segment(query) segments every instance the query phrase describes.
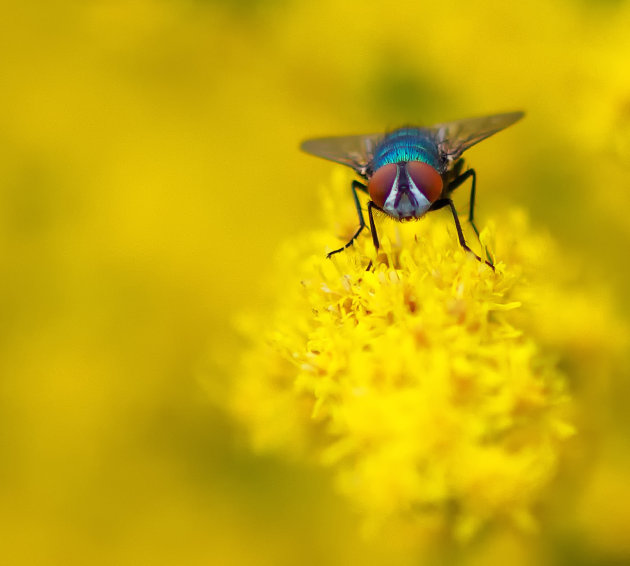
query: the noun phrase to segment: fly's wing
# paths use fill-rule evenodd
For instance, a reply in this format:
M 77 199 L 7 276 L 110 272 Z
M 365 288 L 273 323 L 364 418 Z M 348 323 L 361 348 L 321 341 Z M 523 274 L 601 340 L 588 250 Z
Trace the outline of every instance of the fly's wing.
M 449 163 L 453 163 L 468 149 L 472 146 L 516 122 L 524 116 L 524 112 L 513 112 L 476 118 L 460 120 L 436 125 L 429 128 L 437 144 L 441 156 Z
M 301 149 L 307 153 L 351 167 L 358 173 L 364 176 L 369 165 L 373 158 L 375 149 L 379 140 L 383 137 L 382 134 L 369 134 L 352 136 L 318 138 L 305 141 L 301 144 Z

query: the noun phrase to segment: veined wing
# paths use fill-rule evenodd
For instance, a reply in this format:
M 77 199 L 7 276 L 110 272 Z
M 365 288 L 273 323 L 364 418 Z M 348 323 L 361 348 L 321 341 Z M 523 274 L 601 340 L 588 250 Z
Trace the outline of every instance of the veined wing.
M 468 149 L 472 146 L 516 122 L 525 115 L 521 111 L 461 120 L 434 125 L 429 128 L 437 144 L 441 155 L 451 162 L 455 161 Z
M 372 160 L 374 155 L 374 151 L 379 141 L 383 136 L 382 134 L 369 134 L 352 136 L 318 138 L 305 141 L 301 144 L 301 149 L 310 154 L 346 165 L 352 168 L 361 175 L 365 175 L 368 165 Z

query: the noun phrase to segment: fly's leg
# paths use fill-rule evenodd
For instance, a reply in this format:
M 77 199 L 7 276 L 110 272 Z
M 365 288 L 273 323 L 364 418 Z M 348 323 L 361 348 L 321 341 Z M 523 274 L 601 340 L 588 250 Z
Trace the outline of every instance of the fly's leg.
M 342 251 L 352 245 L 354 241 L 360 234 L 366 226 L 366 225 L 357 192 L 357 189 L 367 193 L 367 187 L 358 181 L 353 179 L 351 186 L 355 205 L 359 219 L 360 226 L 350 240 L 341 248 L 334 250 L 327 254 L 327 258 L 329 258 L 333 255 Z M 370 220 L 372 224 L 371 211 L 370 213 Z
M 368 213 L 370 225 L 370 228 L 375 249 L 378 250 L 380 246 L 378 237 L 374 221 L 373 214 L 373 209 L 381 210 L 372 200 L 368 204 Z
M 373 216 L 373 209 L 375 208 L 382 211 L 382 209 L 372 201 L 368 201 L 368 215 L 370 224 L 370 228 L 372 236 L 374 247 L 377 252 L 380 246 L 378 237 Z M 369 271 L 373 264 L 371 259 L 365 271 Z
M 470 197 L 470 204 L 468 220 L 471 224 L 478 238 L 479 238 L 479 232 L 474 222 L 474 208 L 476 192 L 476 173 L 474 169 L 470 169 L 458 176 L 449 184 L 448 189 L 449 193 L 453 191 L 466 181 L 470 177 L 472 177 L 472 183 Z
M 449 193 L 453 191 L 466 181 L 470 177 L 472 177 L 472 183 L 470 197 L 470 202 L 468 220 L 472 227 L 480 243 L 481 243 L 479 232 L 474 221 L 474 209 L 476 193 L 476 173 L 474 169 L 469 169 L 458 176 L 449 184 L 448 189 Z M 493 265 L 493 259 L 486 247 L 485 250 L 489 265 Z
M 494 270 L 494 264 L 489 260 L 484 260 L 478 256 L 470 249 L 465 240 L 464 236 L 458 216 L 458 215 L 453 202 L 449 197 L 444 199 L 440 199 L 433 203 L 430 210 L 437 210 L 447 206 L 450 208 L 455 224 L 458 236 L 459 242 L 462 248 L 469 252 L 479 261 L 488 265 Z

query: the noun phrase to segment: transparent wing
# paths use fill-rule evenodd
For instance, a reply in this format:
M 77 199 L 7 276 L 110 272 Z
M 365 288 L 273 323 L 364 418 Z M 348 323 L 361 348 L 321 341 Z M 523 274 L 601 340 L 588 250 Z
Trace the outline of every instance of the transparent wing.
M 456 161 L 467 149 L 481 141 L 516 122 L 524 116 L 524 112 L 513 112 L 482 117 L 461 120 L 434 125 L 428 129 L 438 145 L 441 155 L 451 162 Z
M 368 165 L 372 160 L 374 155 L 374 151 L 379 141 L 383 136 L 382 134 L 369 134 L 364 135 L 318 138 L 305 141 L 301 144 L 301 149 L 307 153 L 346 165 L 352 168 L 360 174 L 364 175 Z

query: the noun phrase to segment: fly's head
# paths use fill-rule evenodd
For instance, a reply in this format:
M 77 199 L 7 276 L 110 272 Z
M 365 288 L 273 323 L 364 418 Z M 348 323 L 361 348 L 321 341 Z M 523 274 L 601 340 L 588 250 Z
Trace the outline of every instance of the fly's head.
M 427 212 L 432 204 L 439 198 L 442 191 L 443 183 L 442 178 L 436 169 L 423 162 L 417 161 L 390 163 L 379 168 L 368 181 L 368 191 L 375 204 L 390 216 L 400 220 L 407 220 L 420 218 Z

